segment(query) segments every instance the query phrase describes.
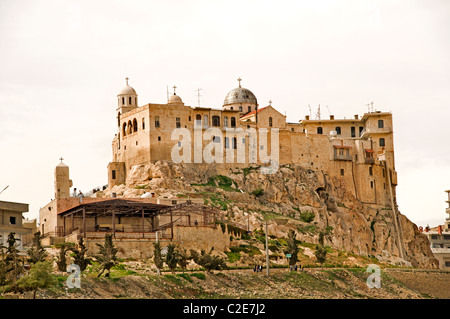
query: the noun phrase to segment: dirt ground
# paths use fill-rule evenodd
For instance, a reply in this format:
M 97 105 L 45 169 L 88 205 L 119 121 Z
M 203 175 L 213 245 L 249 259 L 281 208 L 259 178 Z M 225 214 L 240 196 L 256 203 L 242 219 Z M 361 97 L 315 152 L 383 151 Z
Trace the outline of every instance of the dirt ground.
M 390 269 L 385 271 L 389 274 L 406 285 L 409 288 L 423 294 L 438 298 L 450 299 L 450 272 L 437 271 L 425 270 L 404 270 Z

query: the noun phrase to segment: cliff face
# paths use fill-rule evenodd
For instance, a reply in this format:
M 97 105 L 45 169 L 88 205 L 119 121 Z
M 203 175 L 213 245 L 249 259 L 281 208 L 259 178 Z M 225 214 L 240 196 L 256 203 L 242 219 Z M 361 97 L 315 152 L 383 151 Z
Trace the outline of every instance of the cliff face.
M 399 233 L 395 227 L 394 214 L 390 206 L 375 205 L 362 203 L 344 189 L 340 188 L 337 180 L 332 180 L 324 173 L 306 169 L 299 165 L 284 165 L 274 174 L 261 174 L 258 168 L 252 167 L 237 169 L 218 170 L 213 165 L 205 166 L 196 166 L 178 165 L 166 162 L 159 162 L 150 165 L 134 167 L 129 175 L 126 186 L 118 186 L 106 192 L 116 192 L 120 196 L 136 196 L 150 190 L 160 195 L 173 196 L 205 197 L 205 203 L 221 207 L 228 219 L 246 226 L 252 230 L 261 228 L 263 219 L 269 219 L 269 235 L 285 238 L 289 229 L 295 229 L 298 239 L 307 242 L 316 243 L 320 231 L 326 231 L 326 244 L 336 249 L 350 251 L 357 254 L 375 257 L 383 261 L 423 268 L 437 268 L 437 261 L 433 256 L 427 239 L 407 217 L 399 213 L 398 217 Z M 138 184 L 140 189 L 134 189 Z

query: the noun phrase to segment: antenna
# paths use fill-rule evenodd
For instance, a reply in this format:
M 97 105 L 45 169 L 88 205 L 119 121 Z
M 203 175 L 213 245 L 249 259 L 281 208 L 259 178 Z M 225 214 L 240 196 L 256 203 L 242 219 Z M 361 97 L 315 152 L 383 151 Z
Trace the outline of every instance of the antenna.
M 331 115 L 331 112 L 327 104 L 326 107 L 328 111 L 329 115 Z
M 365 105 L 368 107 L 368 113 L 372 113 L 373 111 L 373 101 Z
M 319 104 L 317 113 L 316 114 L 316 118 L 320 120 L 321 118 L 320 104 Z
M 309 110 L 309 114 L 311 118 L 312 117 L 312 113 L 310 105 L 308 105 Z
M 0 194 L 4 191 L 10 186 L 8 184 L 1 192 L 0 190 Z
M 166 87 L 167 101 L 168 103 L 169 101 L 169 95 L 168 84 Z
M 193 92 L 197 92 L 198 102 L 198 107 L 200 107 L 200 98 L 202 95 L 201 96 L 200 91 L 203 89 L 199 88 Z

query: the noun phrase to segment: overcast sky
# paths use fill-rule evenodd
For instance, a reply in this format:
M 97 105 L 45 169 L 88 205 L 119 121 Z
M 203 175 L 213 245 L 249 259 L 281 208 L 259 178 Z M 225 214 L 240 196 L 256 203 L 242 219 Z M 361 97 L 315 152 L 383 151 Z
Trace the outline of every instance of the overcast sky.
M 107 163 L 112 160 L 111 142 L 116 132 L 115 112 L 118 92 L 124 85 L 126 76 L 139 95 L 139 104 L 167 102 L 166 87 L 176 85 L 178 94 L 187 105 L 197 106 L 196 89 L 201 88 L 200 106 L 220 108 L 227 93 L 238 85 L 237 77 L 243 78 L 242 85 L 255 93 L 262 108 L 269 102 L 292 122 L 297 122 L 309 113 L 309 104 L 314 116 L 320 103 L 323 117 L 333 114 L 338 118 L 349 118 L 367 111 L 367 104 L 373 101 L 375 110 L 393 112 L 395 150 L 399 184 L 397 190 L 399 210 L 418 225 L 437 225 L 445 220 L 446 190 L 450 188 L 450 0 L 367 1 L 363 0 L 345 1 L 245 1 L 196 1 L 12 1 L 0 0 L 0 190 L 10 185 L 0 196 L 0 200 L 30 203 L 28 218 L 36 218 L 40 208 L 54 198 L 54 168 L 62 155 L 76 188 L 85 191 L 107 183 Z

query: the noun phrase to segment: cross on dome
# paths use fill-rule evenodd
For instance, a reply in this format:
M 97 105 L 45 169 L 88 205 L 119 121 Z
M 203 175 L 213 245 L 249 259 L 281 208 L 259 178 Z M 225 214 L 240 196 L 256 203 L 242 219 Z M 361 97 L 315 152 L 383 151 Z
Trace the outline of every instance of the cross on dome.
M 124 78 L 126 79 L 126 85 L 128 85 L 128 82 L 129 78 L 128 77 Z
M 178 88 L 174 85 L 173 87 L 174 91 L 174 95 L 176 95 L 176 88 Z
M 241 83 L 242 79 L 240 77 L 237 79 L 239 83 L 239 87 L 241 87 Z
M 64 159 L 62 157 L 58 159 L 61 161 L 61 164 Z

